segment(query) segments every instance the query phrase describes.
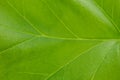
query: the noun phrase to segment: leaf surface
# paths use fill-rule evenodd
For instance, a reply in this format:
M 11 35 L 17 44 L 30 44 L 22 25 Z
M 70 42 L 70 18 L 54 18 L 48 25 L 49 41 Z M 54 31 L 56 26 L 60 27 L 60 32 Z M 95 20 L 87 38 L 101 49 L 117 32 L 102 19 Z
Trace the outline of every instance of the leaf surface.
M 120 25 L 119 21 L 120 13 L 119 8 L 120 1 L 116 0 L 112 1 L 113 0 L 51 0 L 0 0 L 0 79 L 3 80 L 119 80 L 120 78 L 119 73 L 120 75 Z

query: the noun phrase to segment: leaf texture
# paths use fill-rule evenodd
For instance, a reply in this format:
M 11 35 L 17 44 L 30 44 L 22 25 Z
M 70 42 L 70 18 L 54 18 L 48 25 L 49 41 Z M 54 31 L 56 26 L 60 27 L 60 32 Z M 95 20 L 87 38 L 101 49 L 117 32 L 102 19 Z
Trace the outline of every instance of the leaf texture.
M 119 21 L 120 15 L 120 1 L 118 0 L 60 0 L 5 0 L 0 0 L 0 80 L 119 80 L 120 78 L 119 73 L 120 75 L 120 19 Z

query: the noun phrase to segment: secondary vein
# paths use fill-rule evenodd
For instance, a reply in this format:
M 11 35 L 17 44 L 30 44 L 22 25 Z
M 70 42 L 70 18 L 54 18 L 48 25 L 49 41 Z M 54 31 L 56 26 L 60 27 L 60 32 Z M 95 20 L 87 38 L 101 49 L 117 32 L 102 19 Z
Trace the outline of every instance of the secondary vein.
M 7 1 L 8 5 L 12 8 L 14 9 L 12 10 L 15 10 L 19 15 L 20 16 L 26 21 L 29 25 L 41 35 L 46 35 L 42 32 L 37 28 L 36 27 L 27 17 L 22 15 L 19 11 L 20 10 L 17 10 L 15 6 L 8 0 Z

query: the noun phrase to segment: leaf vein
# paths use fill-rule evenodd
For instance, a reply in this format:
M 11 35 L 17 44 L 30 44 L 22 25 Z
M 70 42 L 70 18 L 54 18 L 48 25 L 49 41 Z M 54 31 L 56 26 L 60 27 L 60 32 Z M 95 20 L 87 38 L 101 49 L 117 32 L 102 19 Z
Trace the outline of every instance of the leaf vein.
M 101 43 L 97 44 L 94 46 L 81 53 L 81 54 L 77 56 L 73 59 L 62 66 L 57 70 L 48 76 L 45 80 L 47 80 L 57 73 L 59 71 L 65 67 L 66 66 L 70 64 L 76 60 L 78 58 L 86 53 L 92 49 L 96 48 L 97 46 L 105 42 L 99 42 Z
M 58 20 L 59 22 L 63 24 L 63 25 L 71 34 L 77 38 L 79 38 L 79 36 L 72 31 L 69 27 L 71 26 L 69 25 L 67 25 L 55 12 L 45 0 L 39 0 L 44 3 L 52 13 Z
M 37 28 L 36 27 L 28 18 L 20 13 L 19 10 L 17 10 L 15 6 L 8 0 L 7 1 L 8 5 L 12 8 L 14 9 L 12 10 L 15 10 L 19 16 L 21 16 L 29 25 L 41 35 L 46 35 L 42 32 Z
M 94 80 L 95 77 L 101 66 L 104 62 L 106 58 L 109 53 L 109 51 L 113 48 L 111 47 L 104 57 L 100 64 L 98 66 L 94 73 L 93 72 L 92 76 L 90 80 Z
M 120 33 L 120 30 L 114 21 L 113 22 L 112 16 L 108 15 L 108 13 L 103 9 L 105 8 L 103 8 L 95 1 L 94 0 L 95 4 L 99 7 L 98 8 L 106 17 L 113 25 L 116 30 Z M 113 9 L 111 10 L 113 11 Z M 111 13 L 113 14 L 113 12 Z
M 18 45 L 30 40 L 34 38 L 32 37 L 27 39 L 26 39 L 13 45 L 1 51 L 0 50 L 0 55 L 1 55 L 6 51 L 9 49 L 10 49 Z

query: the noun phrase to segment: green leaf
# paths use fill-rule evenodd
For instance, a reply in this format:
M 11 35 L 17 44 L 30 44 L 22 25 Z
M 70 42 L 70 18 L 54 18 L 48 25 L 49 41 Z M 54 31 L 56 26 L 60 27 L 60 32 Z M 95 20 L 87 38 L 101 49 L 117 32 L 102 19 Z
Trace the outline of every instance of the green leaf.
M 120 15 L 120 1 L 118 0 L 60 0 L 0 0 L 0 80 L 119 80 L 120 78 L 119 73 L 120 75 L 120 19 L 119 21 Z

